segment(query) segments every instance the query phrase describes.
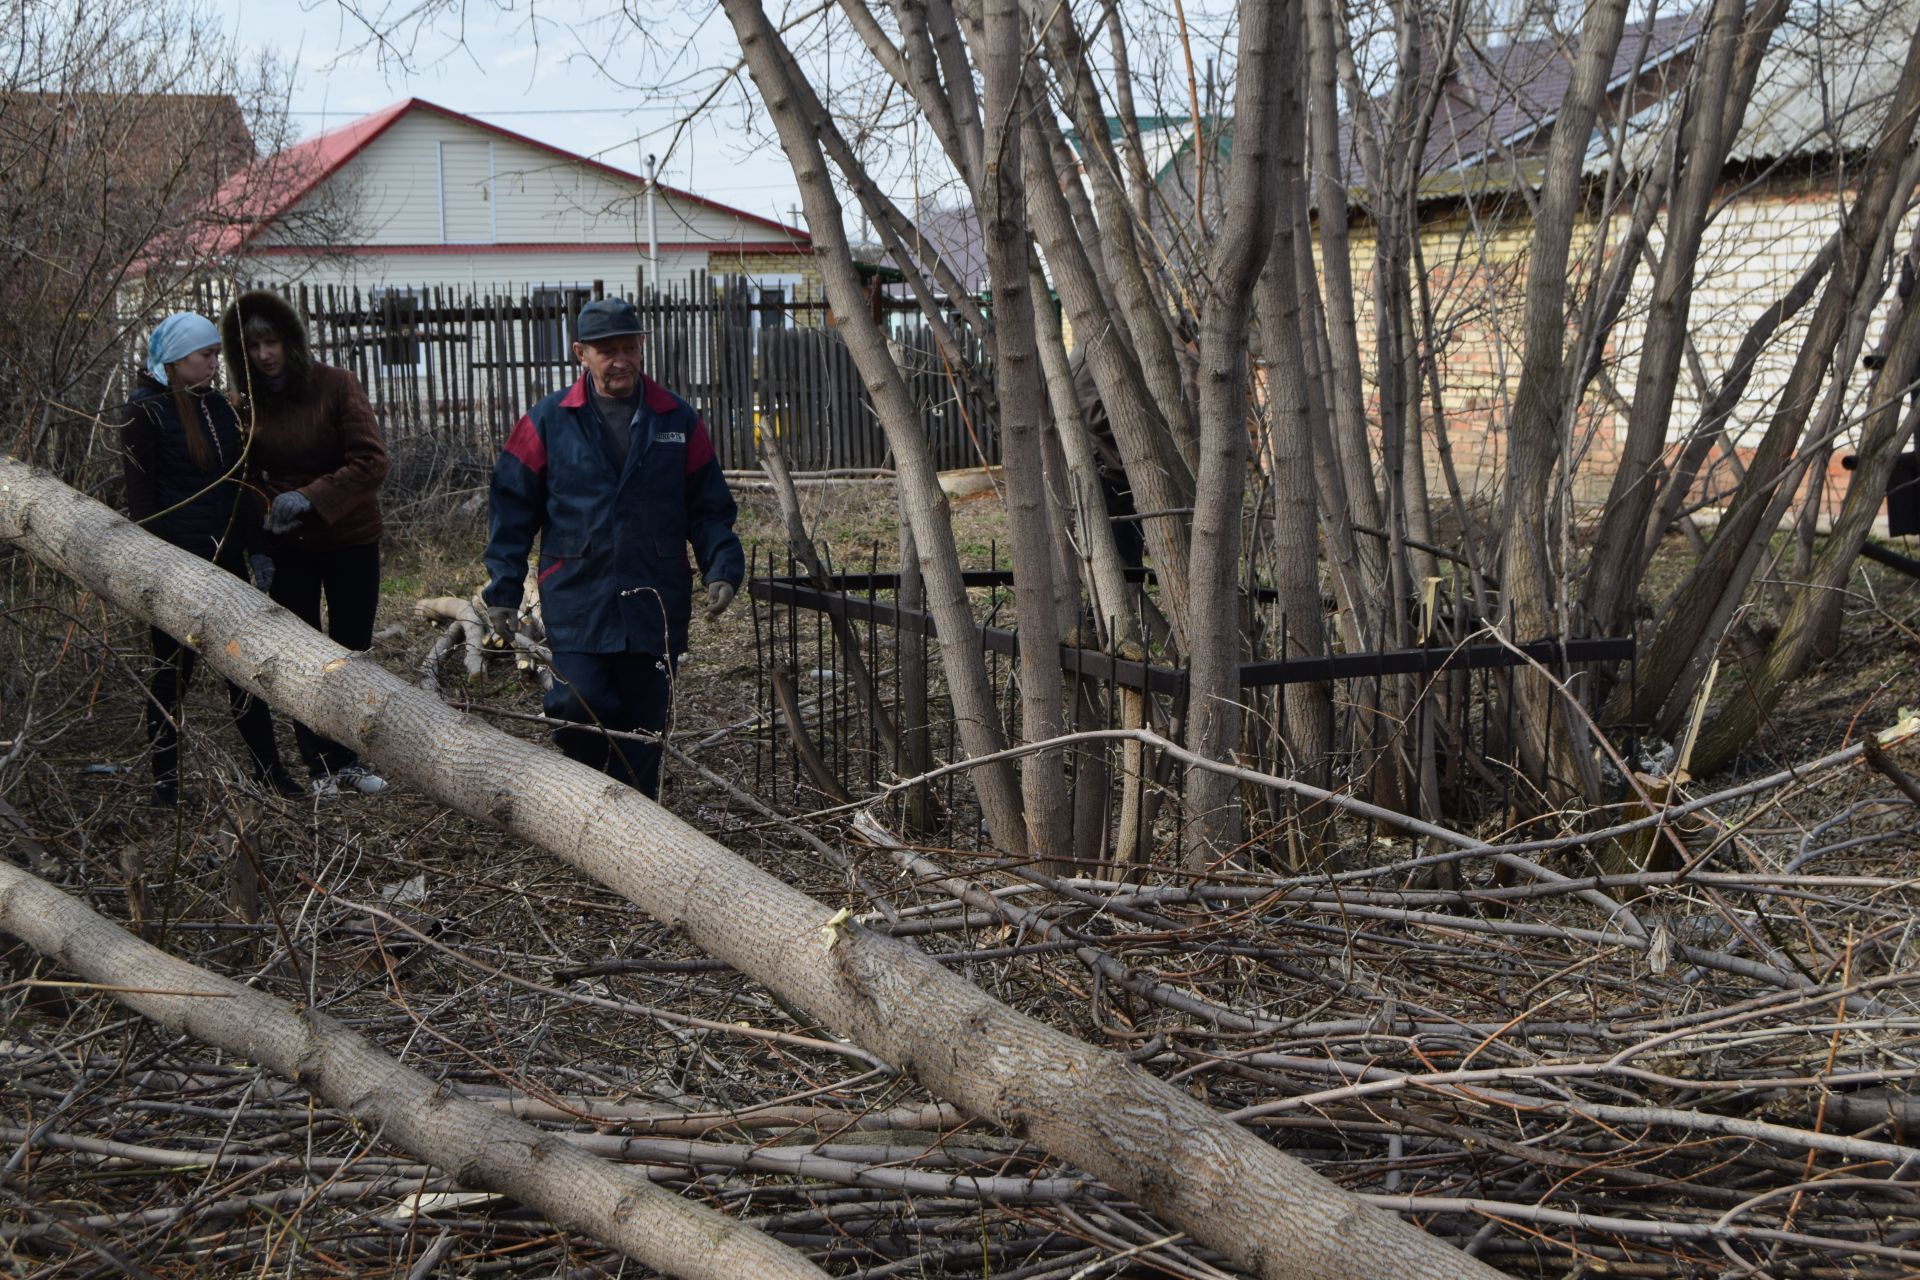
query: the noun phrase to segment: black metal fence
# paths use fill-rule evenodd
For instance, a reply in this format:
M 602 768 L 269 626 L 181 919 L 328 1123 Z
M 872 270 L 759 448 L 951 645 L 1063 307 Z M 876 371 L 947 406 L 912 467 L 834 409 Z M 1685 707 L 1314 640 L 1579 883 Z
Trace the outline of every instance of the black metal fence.
M 875 694 L 902 735 L 917 729 L 929 734 L 934 765 L 963 758 L 951 704 L 944 693 L 931 615 L 899 604 L 900 576 L 876 567 L 866 572 L 834 572 L 823 589 L 787 562 L 756 556 L 748 588 L 754 604 L 758 711 L 766 727 L 755 764 L 755 790 L 806 811 L 845 796 L 873 795 L 902 774 L 883 748 L 879 726 L 853 682 L 835 618 L 849 626 L 873 675 Z M 1513 698 L 1506 696 L 1506 675 L 1517 666 L 1537 664 L 1560 678 L 1603 663 L 1633 680 L 1636 645 L 1633 636 L 1539 641 L 1514 646 L 1470 638 L 1399 650 L 1309 657 L 1289 654 L 1284 622 L 1265 632 L 1272 650 L 1241 666 L 1240 683 L 1247 714 L 1246 763 L 1261 772 L 1291 776 L 1284 690 L 1289 684 L 1329 684 L 1335 721 L 1320 753 L 1337 785 L 1361 788 L 1360 771 L 1396 738 L 1419 742 L 1422 717 L 1434 717 L 1440 752 L 1438 801 L 1450 815 L 1476 815 L 1523 806 L 1542 781 L 1525 777 L 1514 752 Z M 1077 691 L 1069 731 L 1119 728 L 1124 698 L 1135 694 L 1147 725 L 1178 741 L 1186 714 L 1189 672 L 1182 668 L 1063 643 L 1061 665 Z M 1006 624 L 1014 574 L 997 566 L 963 574 L 976 605 L 978 639 L 1007 724 L 1018 736 L 1017 631 Z M 979 837 L 979 816 L 958 773 L 938 781 L 945 820 L 942 841 L 970 847 Z M 1104 856 L 1117 844 L 1117 784 L 1096 753 L 1076 752 L 1072 787 L 1100 786 Z M 1159 794 L 1134 820 L 1153 823 L 1155 813 L 1178 813 L 1182 771 L 1150 750 L 1143 770 Z M 1387 684 L 1412 680 L 1416 701 L 1390 716 Z M 1134 586 L 1146 597 L 1151 571 L 1133 571 Z M 910 699 L 909 672 L 925 693 Z M 917 702 L 927 709 L 916 723 L 908 710 Z M 1279 805 L 1249 824 L 1278 818 Z M 1178 821 L 1164 832 L 1178 841 Z

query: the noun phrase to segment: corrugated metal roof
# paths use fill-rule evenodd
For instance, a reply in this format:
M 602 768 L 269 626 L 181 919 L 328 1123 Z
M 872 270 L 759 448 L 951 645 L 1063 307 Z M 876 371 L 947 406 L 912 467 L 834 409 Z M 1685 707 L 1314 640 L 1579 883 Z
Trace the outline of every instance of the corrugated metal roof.
M 1791 12 L 1780 27 L 1759 72 L 1747 113 L 1729 152 L 1728 163 L 1757 163 L 1790 158 L 1817 158 L 1869 148 L 1883 122 L 1920 10 L 1920 0 L 1858 0 L 1838 6 Z M 1682 97 L 1675 91 L 1648 105 L 1628 122 L 1621 145 L 1627 168 L 1636 170 L 1659 161 Z M 1602 175 L 1612 164 L 1612 142 L 1597 130 L 1584 163 L 1588 176 Z
M 1463 49 L 1438 107 L 1423 162 L 1424 172 L 1436 173 L 1500 159 L 1513 150 L 1522 148 L 1555 121 L 1571 79 L 1579 43 L 1577 36 L 1520 41 L 1488 49 Z M 1663 69 L 1691 48 L 1700 30 L 1701 16 L 1698 11 L 1626 26 L 1609 74 L 1609 92 L 1620 92 L 1631 81 L 1660 76 Z
M 1777 34 L 1760 72 L 1747 116 L 1728 158 L 1737 162 L 1846 153 L 1869 148 L 1883 123 L 1920 11 L 1914 0 L 1873 0 L 1828 8 L 1823 6 L 1810 15 L 1790 13 Z
M 1493 46 L 1462 45 L 1438 102 L 1422 160 L 1422 199 L 1456 196 L 1470 190 L 1511 187 L 1517 181 L 1536 182 L 1539 165 L 1533 156 L 1552 129 L 1572 75 L 1580 41 L 1578 32 Z M 1617 102 L 1629 92 L 1665 94 L 1678 87 L 1705 17 L 1701 9 L 1625 26 L 1609 72 L 1609 93 Z M 1363 190 L 1367 180 L 1351 135 L 1352 117 L 1342 116 L 1339 145 L 1349 187 Z
M 1920 0 L 1853 0 L 1835 5 L 1817 1 L 1795 5 L 1777 32 L 1757 79 L 1750 108 L 1728 156 L 1733 164 L 1861 151 L 1872 144 L 1882 123 L 1920 14 Z M 1463 50 L 1437 110 L 1423 163 L 1422 198 L 1427 200 L 1539 181 L 1538 144 L 1551 130 L 1571 73 L 1578 39 L 1524 41 L 1485 50 Z M 1630 120 L 1621 136 L 1628 168 L 1656 163 L 1679 100 L 1706 13 L 1697 10 L 1648 23 L 1628 24 L 1614 60 L 1612 91 L 1619 102 L 1640 68 L 1633 96 L 1654 95 Z M 1600 176 L 1610 167 L 1617 124 L 1603 120 L 1597 124 L 1584 164 L 1587 175 Z M 1366 182 L 1351 141 L 1349 119 L 1342 118 L 1341 147 L 1350 187 L 1363 188 Z

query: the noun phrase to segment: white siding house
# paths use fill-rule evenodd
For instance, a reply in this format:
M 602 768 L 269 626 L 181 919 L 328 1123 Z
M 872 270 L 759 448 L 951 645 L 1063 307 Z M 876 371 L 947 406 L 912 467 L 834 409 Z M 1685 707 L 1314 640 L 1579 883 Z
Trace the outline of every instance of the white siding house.
M 793 299 L 813 274 L 806 232 L 661 184 L 649 195 L 647 179 L 424 101 L 411 99 L 301 143 L 267 162 L 275 167 L 275 183 L 229 183 L 217 253 L 235 278 L 384 292 L 444 288 L 510 298 L 603 285 L 608 292 L 630 292 L 642 285 L 677 288 L 700 272 L 751 277 Z

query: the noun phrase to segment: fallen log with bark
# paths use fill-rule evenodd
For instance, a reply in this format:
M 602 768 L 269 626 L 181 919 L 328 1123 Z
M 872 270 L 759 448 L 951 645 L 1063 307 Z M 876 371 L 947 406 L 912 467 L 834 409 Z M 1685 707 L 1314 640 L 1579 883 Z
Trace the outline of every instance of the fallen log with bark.
M 645 1176 L 590 1154 L 578 1144 L 530 1127 L 396 1062 L 326 1015 L 314 1010 L 298 1011 L 275 997 L 198 968 L 141 941 L 52 886 L 0 861 L 0 928 L 107 990 L 135 1011 L 173 1030 L 256 1061 L 347 1112 L 387 1140 L 453 1175 L 461 1184 L 499 1192 L 540 1210 L 557 1224 L 603 1241 L 636 1260 L 674 1275 L 705 1280 L 763 1277 L 773 1280 L 820 1280 L 824 1273 L 787 1247 L 708 1208 L 654 1187 Z
M 751 865 L 637 793 L 556 754 L 497 732 L 398 680 L 364 655 L 344 651 L 238 580 L 171 546 L 43 473 L 0 459 L 0 538 L 179 637 L 234 681 L 452 808 L 487 820 L 550 851 L 680 930 L 695 943 L 967 1110 L 1094 1174 L 1235 1263 L 1263 1277 L 1491 1276 L 1492 1269 L 1336 1186 L 1188 1095 L 1110 1051 L 1100 1050 L 1009 1009 L 907 944 L 873 933 Z

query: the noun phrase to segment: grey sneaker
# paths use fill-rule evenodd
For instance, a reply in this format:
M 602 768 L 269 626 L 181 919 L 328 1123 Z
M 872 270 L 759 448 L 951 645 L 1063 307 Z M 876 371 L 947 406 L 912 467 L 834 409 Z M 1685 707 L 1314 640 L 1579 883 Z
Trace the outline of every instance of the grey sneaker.
M 377 795 L 388 789 L 388 783 L 363 764 L 357 762 L 345 766 L 333 773 L 319 776 L 312 781 L 314 795 L 325 797 L 350 792 L 366 795 Z

